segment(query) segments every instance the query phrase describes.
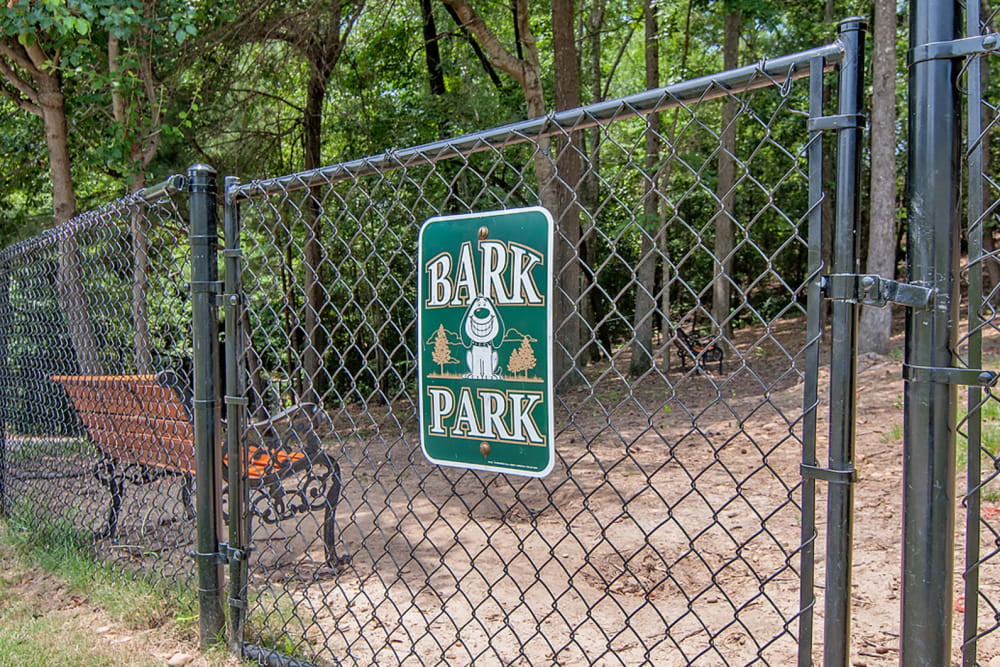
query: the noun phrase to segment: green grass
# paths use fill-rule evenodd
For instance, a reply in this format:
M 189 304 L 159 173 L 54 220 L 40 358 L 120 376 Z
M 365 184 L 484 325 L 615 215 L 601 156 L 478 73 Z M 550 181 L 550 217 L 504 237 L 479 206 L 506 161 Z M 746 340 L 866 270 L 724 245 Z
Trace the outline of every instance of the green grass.
M 881 438 L 883 442 L 898 442 L 903 440 L 903 426 L 900 424 L 895 424 L 888 434 L 883 434 Z
M 113 617 L 132 629 L 154 627 L 168 620 L 173 620 L 184 630 L 192 630 L 196 627 L 197 603 L 193 582 L 190 587 L 173 586 L 114 569 L 96 558 L 90 548 L 91 539 L 89 533 L 80 529 L 69 519 L 61 519 L 48 523 L 39 521 L 25 502 L 14 507 L 0 541 L 11 547 L 30 564 L 54 575 L 66 583 L 71 590 L 85 595 Z
M 197 643 L 197 608 L 194 582 L 184 589 L 116 570 L 98 560 L 90 547 L 90 536 L 68 519 L 45 524 L 37 521 L 26 503 L 18 504 L 6 522 L 0 522 L 0 666 L 73 666 L 162 665 L 164 660 L 155 656 L 146 637 L 151 635 L 190 646 Z M 201 664 L 234 664 L 222 643 L 203 653 Z M 135 641 L 110 641 L 95 631 L 103 619 L 113 621 L 113 635 L 131 635 Z
M 995 460 L 1000 450 L 1000 401 L 989 399 L 980 407 L 981 432 L 980 441 L 982 470 L 988 474 L 995 468 Z M 969 425 L 963 421 L 967 418 L 967 411 L 964 407 L 959 409 L 959 420 L 960 428 L 958 433 L 956 447 L 957 462 L 960 467 L 967 468 L 969 457 L 967 434 Z M 1000 500 L 1000 481 L 994 480 L 982 489 L 982 500 L 993 502 Z

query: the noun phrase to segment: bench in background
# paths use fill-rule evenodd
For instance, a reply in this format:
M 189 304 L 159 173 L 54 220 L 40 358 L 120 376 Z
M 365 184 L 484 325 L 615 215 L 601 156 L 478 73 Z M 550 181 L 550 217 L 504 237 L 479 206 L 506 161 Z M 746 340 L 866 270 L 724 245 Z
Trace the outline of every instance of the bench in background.
M 102 539 L 116 536 L 126 482 L 137 486 L 170 475 L 183 476 L 182 500 L 187 518 L 194 518 L 191 494 L 195 472 L 195 458 L 190 391 L 175 373 L 162 373 L 155 375 L 51 376 L 64 388 L 89 436 L 102 455 L 94 470 L 96 478 L 111 494 L 107 528 L 98 534 Z M 273 524 L 300 513 L 323 509 L 325 513 L 321 530 L 327 565 L 333 567 L 346 563 L 350 557 L 338 557 L 335 550 L 335 515 L 341 489 L 340 465 L 321 449 L 319 439 L 310 427 L 303 435 L 291 429 L 292 438 L 282 444 L 277 438 L 248 446 L 245 472 L 252 496 L 249 511 L 266 524 Z M 285 489 L 281 480 L 302 473 L 294 490 Z M 228 466 L 228 457 L 223 455 L 223 466 Z

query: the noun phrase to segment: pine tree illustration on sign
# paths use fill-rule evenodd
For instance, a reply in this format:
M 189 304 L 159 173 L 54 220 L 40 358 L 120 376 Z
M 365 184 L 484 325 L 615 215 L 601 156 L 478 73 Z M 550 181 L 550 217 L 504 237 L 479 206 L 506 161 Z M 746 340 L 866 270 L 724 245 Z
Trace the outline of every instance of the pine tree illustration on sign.
M 515 375 L 519 372 L 523 372 L 525 377 L 527 377 L 527 371 L 535 368 L 537 361 L 532 348 L 530 344 L 531 340 L 528 336 L 524 336 L 519 347 L 512 353 L 508 365 L 508 371 Z
M 439 364 L 441 374 L 445 373 L 442 367 L 446 364 L 451 364 L 458 363 L 458 360 L 452 357 L 450 346 L 448 343 L 446 331 L 442 323 L 437 330 L 433 342 L 434 348 L 432 354 L 432 358 L 435 363 Z

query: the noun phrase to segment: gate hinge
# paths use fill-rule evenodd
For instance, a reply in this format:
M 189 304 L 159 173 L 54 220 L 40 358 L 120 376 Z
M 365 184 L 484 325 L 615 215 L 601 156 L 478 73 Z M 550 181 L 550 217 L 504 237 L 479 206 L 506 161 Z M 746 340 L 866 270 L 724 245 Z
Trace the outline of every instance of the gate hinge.
M 887 279 L 872 274 L 831 274 L 821 277 L 821 291 L 825 298 L 832 300 L 847 301 L 873 306 L 882 307 L 891 302 L 908 307 L 923 309 L 927 309 L 934 294 L 934 289 Z
M 996 33 L 981 35 L 946 41 L 934 42 L 914 47 L 908 54 L 908 67 L 920 62 L 941 59 L 963 58 L 970 55 L 993 52 L 1000 48 L 1000 34 Z
M 218 295 L 223 289 L 223 285 L 222 281 L 190 281 L 188 285 L 193 295 L 194 294 L 205 293 Z
M 231 548 L 227 542 L 218 542 L 219 551 L 210 553 L 191 552 L 190 555 L 199 558 L 208 558 L 213 564 L 226 565 L 245 559 L 247 552 L 245 549 Z
M 954 385 L 981 386 L 988 387 L 994 385 L 1000 377 L 997 372 L 983 369 L 936 367 L 917 366 L 903 363 L 902 378 L 906 380 Z
M 831 483 L 846 484 L 851 484 L 857 482 L 857 472 L 855 469 L 841 470 L 837 470 L 808 465 L 803 463 L 799 465 L 802 477 L 823 480 Z

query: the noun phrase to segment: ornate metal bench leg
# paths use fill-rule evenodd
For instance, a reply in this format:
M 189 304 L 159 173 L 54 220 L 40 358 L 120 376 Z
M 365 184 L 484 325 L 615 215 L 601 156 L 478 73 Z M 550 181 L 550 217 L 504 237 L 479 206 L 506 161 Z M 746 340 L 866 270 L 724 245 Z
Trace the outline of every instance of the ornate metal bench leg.
M 335 550 L 335 521 L 336 509 L 339 502 L 341 489 L 341 480 L 339 464 L 331 460 L 331 472 L 325 512 L 322 533 L 326 554 L 326 566 L 334 568 L 350 563 L 351 557 L 348 553 L 338 557 Z
M 181 500 L 183 507 L 185 519 L 192 520 L 195 518 L 195 511 L 192 499 L 193 476 L 189 474 L 183 474 L 183 482 L 181 490 Z
M 115 461 L 110 459 L 104 459 L 98 463 L 95 469 L 95 475 L 101 485 L 106 487 L 111 495 L 107 527 L 95 535 L 96 540 L 117 538 L 118 520 L 121 507 L 124 488 L 124 480 L 119 474 L 118 467 Z

